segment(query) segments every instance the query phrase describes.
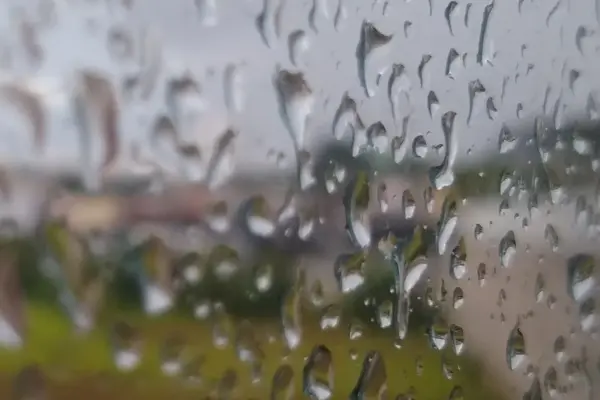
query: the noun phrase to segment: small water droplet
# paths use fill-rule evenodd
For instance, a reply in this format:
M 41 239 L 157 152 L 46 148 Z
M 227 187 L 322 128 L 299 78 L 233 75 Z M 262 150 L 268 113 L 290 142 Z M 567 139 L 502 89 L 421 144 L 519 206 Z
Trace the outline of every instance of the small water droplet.
M 454 34 L 452 26 L 452 23 L 451 19 L 458 4 L 456 1 L 450 1 L 446 7 L 444 14 L 446 21 L 449 30 L 451 35 L 455 35 Z
M 294 141 L 295 145 L 298 150 L 304 148 L 304 140 L 307 121 L 313 110 L 314 103 L 314 99 L 312 91 L 301 72 L 292 73 L 286 70 L 280 70 L 276 73 L 275 84 L 280 102 L 281 112 L 284 121 Z
M 334 380 L 333 361 L 333 357 L 331 351 L 323 345 L 319 345 L 314 347 L 307 361 L 303 370 L 303 387 L 304 393 L 312 399 L 321 400 L 330 399 L 333 395 L 333 384 Z
M 422 87 L 423 89 L 424 85 L 428 79 L 428 75 L 426 70 L 428 65 L 432 58 L 433 57 L 429 54 L 424 54 L 422 57 L 417 70 L 421 89 Z
M 338 327 L 341 319 L 341 308 L 337 305 L 334 304 L 327 307 L 323 313 L 320 320 L 320 327 L 323 331 L 328 330 L 334 329 Z
M 343 255 L 338 258 L 335 264 L 335 274 L 339 288 L 342 293 L 348 293 L 353 291 L 360 287 L 365 282 L 364 269 L 364 265 L 365 261 L 363 253 L 356 253 L 358 254 Z
M 363 399 L 361 398 L 381 398 L 387 391 L 387 374 L 383 356 L 379 353 L 375 351 L 371 351 L 365 356 L 360 375 L 354 388 L 349 398 Z
M 569 294 L 576 302 L 580 302 L 587 298 L 591 292 L 596 287 L 595 266 L 595 260 L 591 255 L 579 254 L 572 257 L 567 261 L 568 275 L 568 290 Z
M 467 273 L 467 269 L 466 258 L 467 256 L 465 240 L 462 236 L 458 244 L 453 250 L 450 257 L 450 272 L 451 276 L 455 279 L 462 279 Z
M 292 64 L 296 66 L 300 63 L 304 55 L 309 48 L 311 43 L 309 38 L 307 34 L 302 30 L 296 30 L 289 34 L 288 39 L 288 45 L 289 57 Z
M 544 236 L 547 243 L 551 248 L 555 253 L 558 249 L 559 241 L 558 235 L 555 230 L 553 226 L 551 224 L 547 224 L 545 228 Z
M 453 293 L 453 305 L 454 309 L 459 309 L 464 303 L 464 294 L 463 290 L 459 287 L 456 287 Z

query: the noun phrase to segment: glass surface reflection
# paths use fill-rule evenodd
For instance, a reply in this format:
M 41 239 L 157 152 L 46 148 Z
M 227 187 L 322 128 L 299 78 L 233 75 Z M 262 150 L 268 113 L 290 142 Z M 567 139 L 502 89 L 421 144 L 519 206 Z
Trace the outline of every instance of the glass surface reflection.
M 295 399 L 597 399 L 600 395 L 598 238 L 600 234 L 599 146 L 599 1 L 520 1 L 192 0 L 169 2 L 154 0 L 5 0 L 0 6 L 0 288 L 0 397 L 19 399 Z

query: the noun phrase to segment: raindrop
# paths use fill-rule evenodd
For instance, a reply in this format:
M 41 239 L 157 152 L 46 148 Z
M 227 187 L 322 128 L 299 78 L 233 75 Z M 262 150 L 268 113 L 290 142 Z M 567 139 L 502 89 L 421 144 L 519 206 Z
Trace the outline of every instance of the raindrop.
M 453 350 L 456 355 L 461 355 L 464 350 L 464 332 L 463 328 L 457 325 L 452 325 L 450 329 L 452 344 Z
M 200 17 L 201 23 L 205 26 L 213 26 L 217 25 L 218 21 L 217 6 L 217 0 L 194 0 L 197 9 Z
M 558 373 L 554 367 L 550 367 L 546 372 L 544 376 L 544 386 L 549 395 L 555 399 L 559 392 Z
M 456 1 L 450 1 L 447 6 L 444 12 L 444 15 L 451 35 L 454 35 L 452 27 L 452 24 L 451 19 L 458 4 Z
M 483 236 L 484 231 L 482 226 L 480 224 L 476 224 L 474 230 L 474 238 L 477 240 L 481 240 Z
M 501 266 L 505 268 L 511 267 L 516 254 L 516 241 L 515 236 L 513 231 L 509 231 L 501 240 L 499 248 L 499 254 L 501 262 Z
M 362 286 L 365 280 L 364 270 L 365 264 L 365 257 L 363 252 L 349 255 L 341 255 L 337 260 L 335 264 L 335 274 L 339 289 L 343 293 L 348 293 L 353 291 Z
M 366 219 L 365 211 L 370 201 L 370 190 L 368 178 L 365 172 L 359 172 L 353 180 L 348 186 L 344 200 L 344 204 L 346 215 L 346 221 L 347 231 L 352 242 L 357 246 L 361 248 L 366 248 L 370 246 L 371 242 L 371 235 L 370 228 Z
M 468 82 L 469 106 L 467 118 L 467 124 L 470 124 L 471 119 L 474 111 L 477 107 L 476 103 L 480 97 L 486 93 L 486 89 L 478 78 L 477 80 Z
M 409 219 L 413 218 L 416 208 L 416 203 L 414 198 L 410 190 L 407 189 L 403 191 L 402 198 L 402 206 L 404 214 L 404 218 Z
M 337 32 L 341 29 L 343 23 L 347 18 L 348 17 L 346 8 L 344 4 L 344 0 L 338 0 L 338 4 L 334 18 L 334 27 Z
M 332 353 L 328 348 L 322 345 L 319 345 L 314 347 L 303 369 L 303 387 L 304 393 L 312 399 L 321 400 L 331 399 L 333 392 L 334 375 Z
M 309 295 L 311 302 L 315 307 L 319 307 L 323 305 L 324 299 L 324 291 L 322 282 L 319 280 L 315 280 L 311 286 L 310 290 Z
M 289 34 L 288 39 L 288 45 L 289 57 L 291 62 L 295 67 L 300 62 L 305 52 L 309 49 L 310 45 L 310 40 L 307 34 L 302 30 L 296 30 Z
M 262 351 L 251 324 L 248 320 L 243 320 L 239 325 L 237 329 L 235 345 L 237 356 L 240 361 L 248 363 L 255 363 L 259 361 L 259 358 L 262 358 Z
M 179 338 L 171 337 L 165 341 L 162 345 L 160 353 L 161 361 L 161 370 L 165 376 L 174 376 L 180 374 L 182 365 L 181 360 L 182 353 L 184 346 L 184 344 Z
M 449 335 L 449 328 L 445 322 L 445 321 L 438 319 L 428 328 L 429 341 L 433 349 L 438 350 L 443 350 L 446 346 L 448 341 Z
M 304 149 L 304 139 L 307 121 L 313 110 L 314 100 L 312 91 L 305 80 L 304 76 L 301 72 L 293 73 L 286 70 L 280 70 L 276 73 L 275 84 L 279 96 L 281 111 L 284 121 L 293 138 L 297 150 Z
M 457 73 L 456 73 L 461 63 L 461 58 L 458 52 L 453 48 L 451 48 L 448 53 L 445 70 L 445 75 L 453 79 L 456 77 Z
M 120 371 L 130 371 L 136 368 L 139 364 L 141 358 L 140 351 L 140 343 L 139 336 L 135 329 L 125 322 L 119 322 L 114 326 L 111 340 L 114 350 L 113 357 L 115 365 Z
M 392 326 L 393 306 L 392 302 L 389 300 L 385 300 L 378 306 L 377 311 L 377 323 L 381 329 L 386 329 Z
M 270 290 L 273 284 L 273 267 L 269 264 L 262 264 L 257 266 L 255 272 L 254 277 L 255 287 L 260 293 L 264 293 Z
M 325 331 L 326 330 L 336 329 L 339 325 L 341 317 L 341 309 L 338 305 L 332 304 L 326 308 L 321 317 L 320 322 L 320 328 Z
M 405 21 L 404 24 L 403 28 L 404 32 L 405 38 L 408 38 L 413 24 L 412 23 L 411 21 Z
M 439 108 L 439 101 L 434 91 L 430 91 L 427 98 L 427 105 L 430 116 L 431 117 L 433 118 L 434 114 L 435 115 Z
M 350 396 L 352 399 L 375 398 L 381 398 L 387 391 L 387 374 L 383 356 L 379 353 L 375 351 L 371 351 L 366 355 L 362 365 L 361 373 L 353 390 Z
M 242 72 L 240 67 L 233 64 L 229 64 L 225 68 L 223 76 L 224 84 L 224 92 L 225 102 L 228 110 L 233 113 L 242 111 L 244 107 L 244 94 L 243 87 L 244 81 Z
M 393 64 L 388 83 L 388 98 L 394 120 L 396 121 L 398 117 L 398 108 L 400 101 L 400 97 L 404 96 L 406 103 L 409 103 L 409 94 L 411 87 L 411 83 L 403 64 Z
M 332 130 L 334 137 L 339 140 L 344 138 L 347 136 L 353 137 L 357 132 L 365 129 L 363 122 L 358 114 L 356 102 L 346 92 L 342 98 L 340 104 L 335 113 L 333 121 Z
M 301 315 L 301 294 L 300 290 L 301 286 L 296 282 L 294 286 L 287 293 L 282 303 L 282 318 L 283 332 L 286 344 L 289 349 L 292 350 L 296 349 L 300 344 L 302 336 Z
M 547 243 L 554 253 L 558 250 L 559 239 L 557 234 L 554 228 L 551 224 L 547 224 L 545 228 L 544 236 Z
M 518 323 L 510 332 L 507 344 L 506 354 L 508 366 L 511 370 L 515 370 L 525 362 L 527 358 L 525 339 L 521 331 Z
M 349 339 L 354 341 L 359 339 L 363 337 L 364 332 L 364 328 L 360 321 L 356 320 L 350 324 L 349 329 Z
M 505 154 L 514 150 L 518 144 L 518 140 L 506 126 L 507 125 L 503 125 L 500 131 L 499 140 L 499 151 L 501 154 Z
M 256 24 L 263 41 L 268 47 L 272 46 L 275 39 L 279 37 L 279 27 L 281 15 L 281 9 L 283 6 L 282 0 L 263 0 L 263 8 L 256 20 Z
M 444 146 L 445 150 L 445 155 L 442 165 L 437 167 L 432 168 L 431 172 L 433 184 L 438 191 L 450 185 L 454 182 L 454 173 L 453 169 L 456 158 L 458 144 L 456 143 L 458 139 L 456 136 L 454 123 L 456 115 L 456 113 L 452 111 L 448 111 L 441 118 L 442 129 L 444 134 L 445 142 Z
M 553 348 L 557 359 L 557 361 L 561 362 L 565 358 L 566 342 L 565 338 L 562 336 L 558 336 L 554 342 Z
M 430 54 L 424 54 L 422 57 L 418 67 L 418 76 L 420 84 L 420 87 L 423 88 L 424 86 L 424 82 L 428 76 L 427 76 L 426 72 L 426 68 L 429 62 L 431 61 L 432 57 Z
M 451 276 L 455 279 L 462 279 L 467 273 L 467 269 L 466 258 L 467 256 L 465 240 L 461 237 L 458 244 L 452 251 L 450 258 L 450 272 Z
M 404 285 L 403 289 L 406 294 L 409 294 L 416 285 L 421 279 L 428 267 L 428 261 L 426 257 L 420 256 L 415 259 L 409 266 L 404 281 Z
M 542 274 L 538 273 L 536 277 L 535 285 L 534 289 L 536 302 L 540 302 L 543 300 L 545 287 L 546 286 L 545 281 Z
M 390 145 L 386 129 L 384 125 L 380 122 L 376 122 L 368 127 L 366 133 L 368 142 L 371 148 L 375 149 L 379 154 L 383 154 L 387 152 Z
M 270 400 L 284 400 L 289 399 L 293 397 L 294 387 L 293 380 L 294 376 L 294 372 L 291 366 L 286 364 L 278 367 L 273 376 L 271 383 L 271 391 Z
M 458 217 L 456 213 L 456 204 L 454 200 L 449 197 L 447 197 L 442 208 L 442 213 L 438 230 L 437 239 L 437 244 L 438 254 L 442 255 L 445 253 L 448 243 L 456 228 L 458 221 Z
M 17 400 L 45 400 L 49 398 L 45 375 L 44 374 L 40 366 L 36 365 L 30 365 L 21 369 L 14 378 L 12 385 L 12 399 Z
M 382 33 L 371 23 L 367 21 L 363 21 L 360 38 L 357 50 L 357 55 L 359 79 L 367 97 L 372 97 L 374 94 L 374 90 L 370 82 L 367 82 L 367 72 L 370 68 L 371 63 L 377 58 L 389 51 L 389 44 L 392 39 L 392 35 L 386 35 Z M 376 74 L 380 75 L 385 71 L 380 69 Z
M 497 107 L 496 106 L 492 97 L 489 97 L 486 102 L 486 111 L 489 119 L 493 121 L 496 117 L 498 113 Z
M 476 58 L 478 63 L 482 66 L 484 59 L 484 50 L 486 43 L 486 39 L 489 22 L 495 4 L 494 0 L 492 0 L 484 9 L 481 27 L 479 36 L 477 57 Z
M 582 302 L 579 308 L 579 314 L 581 330 L 584 332 L 589 332 L 597 330 L 598 322 L 598 317 L 596 309 L 596 304 L 594 298 L 588 298 Z
M 464 294 L 463 290 L 459 287 L 456 287 L 453 293 L 453 305 L 454 309 L 459 309 L 464 303 Z
M 425 206 L 428 213 L 433 213 L 433 209 L 435 204 L 434 193 L 433 195 L 433 190 L 431 187 L 427 187 L 424 191 L 424 196 L 423 194 Z
M 596 285 L 595 269 L 595 260 L 591 255 L 579 254 L 572 257 L 567 261 L 568 287 L 569 294 L 576 302 L 580 302 L 587 298 Z
M 472 3 L 468 3 L 465 8 L 464 21 L 464 23 L 465 27 L 469 27 L 469 22 L 470 12 L 472 7 Z
M 485 282 L 486 274 L 486 267 L 485 263 L 480 263 L 477 270 L 477 275 L 480 287 L 481 286 L 483 286 Z

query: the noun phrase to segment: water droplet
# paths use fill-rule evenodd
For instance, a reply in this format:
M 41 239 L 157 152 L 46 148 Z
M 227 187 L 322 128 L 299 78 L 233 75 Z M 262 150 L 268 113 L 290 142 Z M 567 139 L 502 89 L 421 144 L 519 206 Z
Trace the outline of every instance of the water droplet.
M 263 8 L 256 20 L 256 24 L 263 41 L 268 47 L 272 47 L 275 40 L 279 37 L 280 27 L 281 12 L 283 5 L 282 0 L 263 0 Z
M 349 339 L 352 340 L 356 340 L 361 339 L 364 333 L 364 328 L 360 321 L 356 320 L 353 320 L 349 327 Z
M 463 290 L 459 287 L 456 287 L 453 293 L 453 305 L 454 309 L 459 309 L 464 303 L 464 294 Z
M 197 9 L 200 17 L 201 23 L 205 26 L 213 26 L 217 25 L 218 21 L 217 4 L 217 0 L 194 0 Z
M 239 270 L 239 256 L 236 250 L 226 245 L 219 245 L 214 247 L 210 254 L 208 262 L 212 266 L 215 276 L 222 281 L 227 281 Z
M 328 348 L 322 345 L 319 345 L 314 347 L 307 361 L 303 370 L 303 387 L 304 393 L 312 399 L 321 400 L 330 399 L 333 395 L 333 384 L 334 380 L 333 359 L 331 352 Z
M 568 290 L 569 294 L 576 302 L 580 302 L 587 298 L 596 285 L 595 269 L 595 260 L 591 255 L 579 254 L 572 257 L 567 261 L 568 277 Z
M 426 80 L 427 80 L 428 76 L 426 69 L 427 66 L 433 57 L 429 54 L 424 54 L 422 57 L 417 70 L 420 84 L 420 87 L 423 88 Z
M 343 22 L 347 19 L 348 15 L 347 16 L 347 11 L 344 2 L 346 0 L 338 0 L 338 4 L 334 18 L 334 27 L 336 31 L 339 31 L 342 27 Z
M 545 287 L 546 286 L 545 281 L 542 274 L 538 273 L 536 277 L 535 286 L 534 288 L 535 296 L 537 302 L 541 302 L 543 300 Z
M 407 219 L 410 219 L 414 216 L 416 208 L 416 203 L 414 198 L 410 190 L 407 189 L 403 191 L 402 198 L 402 205 L 404 213 L 404 217 Z
M 393 306 L 392 302 L 388 300 L 385 300 L 378 306 L 377 311 L 377 323 L 381 329 L 386 329 L 392 326 Z
M 113 357 L 115 365 L 120 371 L 130 371 L 136 368 L 139 364 L 141 358 L 140 351 L 140 344 L 139 335 L 137 331 L 125 322 L 119 322 L 114 326 L 111 340 L 114 350 Z
M 360 287 L 365 282 L 364 269 L 365 260 L 363 252 L 349 255 L 341 255 L 337 260 L 335 266 L 335 274 L 339 288 L 342 293 L 348 293 L 353 291 Z
M 224 93 L 225 103 L 229 112 L 235 113 L 243 111 L 244 105 L 244 80 L 241 67 L 233 64 L 230 64 L 225 67 L 223 75 Z
M 409 266 L 404 281 L 404 292 L 409 295 L 412 290 L 421 279 L 425 273 L 428 267 L 428 261 L 426 257 L 420 256 L 415 259 Z
M 254 277 L 256 289 L 261 293 L 264 293 L 270 290 L 273 284 L 273 267 L 269 264 L 262 264 L 258 265 L 255 271 Z
M 301 62 L 302 58 L 311 45 L 310 40 L 307 34 L 302 30 L 296 30 L 289 34 L 288 39 L 288 45 L 289 57 L 292 64 L 296 66 Z
M 554 228 L 551 224 L 547 224 L 545 228 L 544 236 L 547 243 L 551 248 L 555 253 L 558 249 L 559 239 L 557 234 Z
M 442 213 L 438 230 L 437 239 L 437 244 L 438 254 L 442 255 L 445 253 L 448 243 L 454 232 L 458 222 L 458 217 L 456 213 L 456 202 L 449 197 L 447 197 L 442 208 Z
M 503 125 L 500 131 L 499 140 L 499 151 L 501 154 L 505 154 L 515 149 L 518 143 L 517 139 L 507 127 Z
M 510 333 L 507 343 L 507 348 L 506 352 L 507 362 L 510 369 L 514 370 L 523 364 L 524 364 L 527 359 L 525 339 L 521 331 L 518 322 L 517 324 Z
M 356 101 L 350 97 L 347 92 L 343 96 L 334 116 L 332 127 L 332 131 L 335 138 L 339 140 L 348 137 L 352 138 L 356 135 L 358 131 L 363 131 L 365 127 L 358 113 Z
M 338 327 L 341 319 L 341 309 L 338 305 L 332 304 L 326 308 L 321 317 L 320 322 L 320 326 L 322 330 L 329 330 L 334 329 Z
M 464 350 L 464 332 L 463 328 L 457 325 L 452 325 L 450 329 L 452 344 L 453 350 L 456 355 L 461 355 Z
M 361 373 L 353 390 L 349 398 L 363 399 L 364 398 L 381 398 L 387 391 L 387 374 L 383 356 L 379 353 L 375 351 L 371 351 L 366 355 L 362 365 Z
M 427 104 L 429 113 L 432 118 L 437 112 L 439 108 L 439 101 L 434 91 L 430 91 L 427 98 Z
M 445 153 L 444 160 L 441 166 L 432 168 L 431 173 L 433 183 L 435 188 L 439 190 L 451 185 L 454 181 L 454 173 L 453 169 L 457 153 L 457 143 L 458 138 L 456 137 L 454 124 L 456 113 L 452 111 L 448 111 L 441 118 L 442 129 L 444 133 L 445 143 Z
M 178 338 L 174 337 L 169 337 L 163 344 L 160 352 L 161 362 L 161 370 L 165 376 L 174 376 L 180 374 L 182 365 L 181 360 L 182 352 L 185 344 Z
M 290 350 L 294 350 L 300 345 L 302 337 L 301 312 L 301 295 L 299 282 L 296 282 L 286 295 L 282 303 L 282 321 L 284 337 L 287 346 Z
M 502 267 L 507 268 L 511 267 L 514 259 L 516 255 L 516 241 L 515 236 L 513 231 L 509 231 L 501 240 L 499 248 L 499 253 Z
M 557 361 L 561 362 L 565 358 L 566 342 L 565 338 L 562 336 L 558 336 L 554 342 L 553 348 L 557 359 Z
M 444 15 L 451 35 L 455 35 L 454 34 L 452 27 L 452 23 L 451 19 L 458 4 L 456 1 L 450 1 L 447 6 L 444 12 Z
M 360 39 L 356 53 L 358 64 L 359 79 L 367 97 L 372 97 L 374 94 L 374 87 L 375 83 L 370 82 L 367 77 L 368 72 L 371 68 L 371 65 L 375 63 L 377 58 L 381 57 L 389 52 L 389 44 L 392 39 L 392 35 L 386 35 L 380 32 L 371 22 L 363 21 Z M 386 68 L 375 71 L 378 75 L 382 75 Z
M 486 89 L 481 82 L 477 79 L 468 83 L 469 105 L 468 113 L 467 118 L 467 124 L 471 124 L 470 123 L 472 116 L 477 114 L 478 105 L 477 104 L 480 98 L 483 98 L 486 92 Z
M 451 78 L 451 79 L 455 79 L 457 75 L 458 70 L 461 65 L 461 58 L 458 52 L 454 48 L 450 48 L 446 61 L 445 71 L 445 75 Z
M 346 219 L 347 231 L 352 242 L 357 246 L 361 248 L 369 247 L 371 243 L 371 234 L 365 211 L 370 201 L 370 190 L 368 178 L 366 172 L 359 172 L 347 188 L 346 194 L 344 197 L 344 203 L 346 214 Z
M 12 386 L 12 392 L 14 400 L 44 400 L 49 398 L 45 375 L 44 374 L 40 366 L 36 365 L 30 365 L 21 369 L 15 377 Z
M 396 136 L 392 139 L 391 144 L 391 149 L 393 157 L 395 163 L 400 164 L 405 158 L 408 150 L 409 144 L 406 138 L 406 131 L 407 130 L 403 129 L 401 135 L 402 136 Z M 408 121 L 408 119 L 404 119 L 404 121 Z
M 449 328 L 445 321 L 438 319 L 430 326 L 428 330 L 429 338 L 430 343 L 433 349 L 438 350 L 443 350 L 446 346 L 448 341 L 449 333 Z
M 556 398 L 559 392 L 558 373 L 554 367 L 550 367 L 546 372 L 544 376 L 544 386 L 551 398 Z
M 406 72 L 403 64 L 393 64 L 388 83 L 388 97 L 393 117 L 395 121 L 398 119 L 398 110 L 401 99 L 402 96 L 405 104 L 410 104 L 409 95 L 411 88 L 411 82 Z M 402 110 L 405 112 L 408 110 Z
M 450 393 L 449 398 L 449 400 L 465 400 L 464 391 L 461 386 L 454 386 Z
M 481 25 L 480 30 L 477 55 L 476 59 L 479 64 L 482 65 L 484 60 L 484 53 L 486 44 L 487 32 L 488 27 L 490 18 L 495 4 L 494 0 L 492 0 L 484 9 L 482 21 Z
M 461 237 L 458 244 L 452 251 L 450 258 L 450 272 L 451 276 L 455 279 L 462 279 L 467 273 L 467 269 L 466 258 L 467 256 L 465 240 Z
M 390 144 L 385 126 L 380 122 L 376 122 L 368 127 L 366 133 L 368 142 L 370 147 L 376 150 L 379 154 L 383 154 L 388 152 Z
M 280 70 L 276 73 L 275 84 L 279 97 L 282 117 L 287 128 L 291 134 L 297 149 L 304 149 L 304 139 L 307 121 L 313 110 L 314 103 L 314 99 L 312 91 L 301 72 L 292 73 L 286 70 Z
M 292 397 L 294 389 L 293 378 L 294 380 L 294 372 L 291 366 L 285 364 L 280 366 L 279 366 L 273 375 L 271 382 L 271 393 L 270 398 L 273 400 L 282 400 L 289 399 Z

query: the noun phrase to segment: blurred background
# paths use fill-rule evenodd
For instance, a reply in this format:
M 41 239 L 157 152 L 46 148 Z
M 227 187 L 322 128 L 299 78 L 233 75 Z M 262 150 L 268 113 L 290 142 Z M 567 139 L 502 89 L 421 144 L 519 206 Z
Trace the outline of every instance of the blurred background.
M 600 2 L 596 0 L 430 1 L 401 0 L 1 0 L 0 9 L 0 399 L 397 399 L 591 400 L 600 398 L 599 285 L 600 190 L 600 147 L 599 134 Z

